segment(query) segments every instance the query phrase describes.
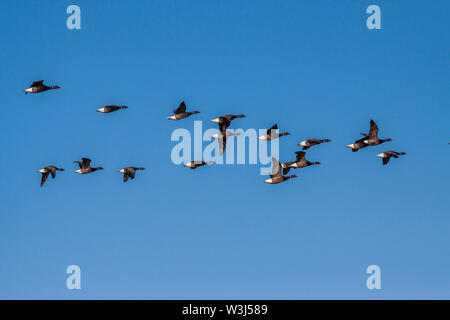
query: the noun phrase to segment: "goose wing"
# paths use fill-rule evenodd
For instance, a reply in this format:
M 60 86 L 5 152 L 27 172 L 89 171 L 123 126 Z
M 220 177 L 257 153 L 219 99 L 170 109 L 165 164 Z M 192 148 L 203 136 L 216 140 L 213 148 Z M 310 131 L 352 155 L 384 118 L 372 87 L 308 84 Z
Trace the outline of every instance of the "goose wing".
M 91 159 L 87 158 L 82 158 L 82 165 L 81 163 L 82 168 L 86 168 L 90 167 Z
M 294 153 L 296 153 L 296 162 L 299 162 L 305 159 L 306 152 L 302 151 L 298 151 Z
M 48 170 L 47 172 L 43 173 L 42 172 L 42 176 L 40 186 L 42 187 L 45 183 L 49 174 Z
M 45 168 L 50 172 L 53 179 L 55 178 L 56 174 L 56 168 L 52 166 L 49 166 Z
M 132 179 L 134 179 L 136 170 L 135 169 L 134 167 L 128 167 L 126 170 L 131 178 Z
M 186 112 L 186 106 L 184 101 L 183 101 L 176 110 L 172 111 L 176 114 L 182 113 Z
M 271 135 L 271 131 L 273 130 L 277 130 L 278 128 L 277 124 L 273 125 L 270 129 L 267 130 L 267 135 L 269 136 Z
M 378 131 L 378 127 L 375 122 L 371 119 L 370 123 L 369 140 L 378 140 L 378 135 L 377 137 Z
M 218 138 L 219 145 L 219 149 L 220 155 L 224 155 L 223 154 L 226 148 L 226 143 L 227 139 L 226 134 L 221 133 L 221 134 Z
M 34 81 L 31 85 L 31 87 L 35 86 L 39 86 L 43 85 L 43 81 L 45 80 L 40 80 L 38 81 Z
M 272 158 L 273 167 L 272 170 L 272 174 L 270 174 L 271 179 L 272 178 L 279 177 L 282 177 L 280 168 L 281 168 L 279 160 L 273 157 Z

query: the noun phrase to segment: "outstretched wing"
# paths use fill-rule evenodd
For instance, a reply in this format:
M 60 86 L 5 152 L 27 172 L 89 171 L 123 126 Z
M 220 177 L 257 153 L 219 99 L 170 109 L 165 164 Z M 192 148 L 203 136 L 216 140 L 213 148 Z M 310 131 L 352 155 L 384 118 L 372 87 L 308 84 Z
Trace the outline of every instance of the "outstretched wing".
M 50 171 L 52 178 L 53 179 L 54 179 L 56 175 L 56 171 L 55 167 L 51 166 L 45 168 Z
M 223 154 L 226 148 L 226 144 L 227 138 L 225 133 L 225 135 L 221 133 L 222 134 L 218 137 L 219 149 L 220 155 L 224 155 Z
M 184 101 L 183 101 L 176 110 L 172 111 L 176 114 L 182 113 L 186 112 L 186 106 Z
M 378 131 L 378 127 L 375 122 L 371 119 L 370 123 L 369 140 L 378 140 L 378 135 L 377 137 Z
M 277 177 L 281 177 L 281 172 L 280 168 L 281 168 L 279 160 L 273 157 L 272 158 L 273 167 L 272 170 L 272 174 L 270 175 L 272 178 Z
M 386 165 L 389 161 L 391 157 L 392 156 L 388 156 L 383 158 L 382 159 L 383 165 Z
M 267 135 L 271 135 L 271 130 L 277 130 L 278 128 L 277 124 L 275 124 L 275 125 L 271 127 L 271 128 L 267 130 Z
M 43 81 L 45 80 L 40 80 L 38 81 L 34 81 L 31 85 L 31 87 L 36 86 L 38 86 L 43 85 Z
M 91 159 L 87 158 L 82 158 L 82 168 L 86 168 L 90 167 Z
M 302 151 L 298 151 L 294 153 L 296 153 L 296 162 L 298 162 L 306 158 L 305 157 L 306 152 Z
M 42 173 L 42 176 L 40 186 L 42 187 L 45 183 L 49 174 L 49 172 L 45 172 L 47 173 Z
M 136 172 L 134 168 L 133 167 L 129 167 L 128 169 L 127 167 L 127 171 L 131 178 L 132 179 L 136 178 L 135 177 L 135 172 Z
M 78 164 L 80 169 L 82 169 L 83 168 L 82 163 L 81 161 L 73 161 L 73 163 L 77 163 Z
M 127 182 L 129 178 L 128 170 L 125 170 L 123 180 L 125 182 Z

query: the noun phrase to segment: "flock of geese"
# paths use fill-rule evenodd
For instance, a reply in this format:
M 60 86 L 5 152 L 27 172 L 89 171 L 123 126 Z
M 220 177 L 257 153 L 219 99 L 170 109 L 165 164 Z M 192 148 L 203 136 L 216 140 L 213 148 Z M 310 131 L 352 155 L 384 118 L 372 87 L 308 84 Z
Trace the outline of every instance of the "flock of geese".
M 313 146 L 332 141 L 329 139 L 320 139 L 312 138 L 299 143 L 303 151 L 297 151 L 295 161 L 290 161 L 280 164 L 278 159 L 272 157 L 273 167 L 271 177 L 263 182 L 274 185 L 298 176 L 295 175 L 287 175 L 291 169 L 304 168 L 313 165 L 317 165 L 321 162 L 313 162 L 306 160 L 306 151 Z M 242 113 L 238 115 L 224 115 L 210 121 L 218 124 L 220 132 L 212 137 L 218 140 L 220 155 L 223 155 L 226 148 L 226 142 L 228 138 L 235 135 L 239 135 L 239 133 L 233 133 L 227 130 L 233 120 L 245 117 Z M 378 127 L 375 122 L 371 119 L 369 134 L 361 133 L 362 137 L 351 144 L 347 145 L 354 152 L 369 146 L 376 146 L 393 140 L 389 138 L 385 139 L 378 139 Z M 82 157 L 81 161 L 73 161 L 80 166 L 74 173 L 87 174 L 104 169 L 101 167 L 91 167 L 91 159 Z M 24 90 L 25 94 L 30 93 L 35 94 L 54 89 L 59 89 L 59 86 L 46 86 L 41 79 L 32 83 L 30 87 Z M 187 112 L 184 100 L 175 111 L 173 115 L 168 117 L 169 120 L 180 120 L 201 112 L 197 111 Z M 279 133 L 277 123 L 268 130 L 265 135 L 258 137 L 258 139 L 270 141 L 291 134 L 288 132 Z M 56 175 L 56 171 L 64 171 L 64 169 L 49 165 L 37 171 L 42 174 L 40 186 L 44 185 L 49 175 L 54 179 Z M 129 166 L 117 171 L 123 174 L 123 181 L 127 182 L 129 178 L 134 179 L 136 172 L 146 168 Z M 382 159 L 383 166 L 387 164 L 391 158 L 396 158 L 407 153 L 390 150 L 376 155 Z M 127 106 L 107 105 L 96 110 L 102 113 L 109 113 L 128 108 Z M 193 169 L 213 163 L 213 161 L 197 161 L 186 162 L 183 166 Z

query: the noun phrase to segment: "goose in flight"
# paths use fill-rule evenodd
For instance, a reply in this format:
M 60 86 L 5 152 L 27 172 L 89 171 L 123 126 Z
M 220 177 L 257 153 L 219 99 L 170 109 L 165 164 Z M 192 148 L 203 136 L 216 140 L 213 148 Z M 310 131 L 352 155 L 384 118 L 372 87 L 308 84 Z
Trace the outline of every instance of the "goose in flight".
M 362 134 L 365 136 L 362 138 L 357 140 L 353 143 L 346 146 L 352 149 L 352 152 L 355 152 L 359 150 L 368 146 L 369 145 L 365 143 L 365 140 L 367 140 L 368 135 Z
M 281 174 L 281 168 L 279 160 L 273 157 L 272 158 L 273 165 L 272 174 L 270 174 L 270 178 L 264 181 L 264 183 L 273 184 L 277 184 L 284 181 L 288 180 L 292 178 L 296 178 L 297 176 L 295 175 L 285 176 Z
M 312 138 L 307 140 L 306 140 L 299 143 L 298 146 L 303 146 L 302 150 L 306 150 L 310 148 L 312 146 L 317 145 L 322 143 L 331 142 L 331 140 L 329 139 L 322 139 Z
M 174 113 L 175 114 L 167 118 L 170 120 L 180 120 L 188 117 L 194 114 L 196 114 L 201 113 L 198 111 L 186 112 L 186 105 L 184 101 L 183 100 L 177 109 L 173 111 Z
M 129 178 L 133 179 L 135 178 L 135 174 L 137 170 L 145 170 L 145 168 L 141 167 L 126 167 L 119 170 L 118 171 L 118 172 L 123 173 L 123 181 L 126 182 L 127 182 Z
M 184 166 L 189 168 L 191 169 L 195 169 L 201 166 L 202 166 L 214 163 L 213 161 L 206 161 L 208 162 L 202 161 L 190 161 L 192 162 L 185 163 Z
M 38 93 L 53 89 L 58 89 L 61 87 L 57 86 L 48 86 L 43 84 L 43 81 L 45 80 L 41 80 L 37 81 L 34 81 L 29 88 L 25 89 L 24 92 L 25 94 L 30 93 Z
M 47 179 L 49 174 L 51 174 L 52 178 L 53 179 L 54 179 L 56 175 L 56 171 L 64 171 L 64 169 L 55 167 L 56 166 L 47 166 L 37 171 L 40 173 L 42 173 L 42 176 L 40 186 L 42 187 L 45 183 Z
M 125 106 L 109 105 L 108 105 L 105 106 L 100 108 L 96 110 L 97 112 L 106 113 L 110 113 L 121 109 L 125 109 L 129 107 Z
M 385 142 L 391 141 L 393 140 L 389 138 L 385 139 L 379 139 L 378 136 L 378 127 L 375 122 L 371 119 L 370 122 L 370 129 L 369 134 L 366 140 L 363 142 L 369 146 L 375 146 L 381 144 Z
M 264 135 L 257 138 L 260 140 L 267 140 L 267 141 L 276 139 L 282 136 L 289 135 L 291 134 L 288 132 L 280 133 L 276 132 L 278 131 L 278 127 L 276 123 L 272 128 L 268 129 L 266 135 Z
M 401 155 L 406 155 L 406 153 L 402 152 L 398 152 L 394 151 L 390 150 L 392 151 L 385 151 L 377 155 L 377 157 L 381 157 L 383 165 L 386 165 L 389 161 L 391 157 L 398 158 L 400 154 Z
M 281 164 L 281 166 L 283 169 L 283 174 L 287 174 L 291 168 L 303 168 L 311 165 L 315 165 L 322 164 L 319 162 L 311 162 L 307 160 L 306 160 L 305 156 L 306 152 L 302 151 L 297 151 L 296 154 L 296 161 L 291 161 Z
M 82 174 L 86 174 L 97 171 L 98 170 L 103 170 L 103 167 L 96 167 L 92 168 L 90 165 L 91 160 L 88 158 L 82 158 L 82 161 L 74 161 L 74 163 L 78 163 L 80 169 L 73 171 L 76 173 Z
M 211 120 L 211 122 L 214 122 L 219 124 L 219 129 L 221 133 L 221 136 L 218 136 L 218 138 L 220 149 L 220 154 L 221 156 L 224 152 L 226 147 L 227 133 L 227 129 L 230 125 L 232 120 L 239 118 L 245 117 L 245 115 L 242 114 L 238 115 L 225 115 L 215 119 Z

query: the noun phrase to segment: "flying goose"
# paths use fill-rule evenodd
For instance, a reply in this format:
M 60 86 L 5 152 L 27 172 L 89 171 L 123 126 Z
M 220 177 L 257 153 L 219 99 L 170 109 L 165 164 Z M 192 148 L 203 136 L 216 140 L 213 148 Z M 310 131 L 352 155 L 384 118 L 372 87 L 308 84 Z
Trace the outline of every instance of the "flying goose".
M 371 119 L 370 122 L 370 129 L 368 137 L 368 139 L 363 142 L 369 146 L 375 146 L 381 144 L 385 142 L 391 141 L 393 140 L 389 138 L 385 139 L 379 139 L 378 136 L 378 127 L 375 122 Z
M 296 175 L 284 176 L 281 173 L 280 165 L 279 160 L 273 157 L 272 158 L 273 165 L 272 174 L 270 174 L 270 178 L 264 181 L 264 183 L 273 184 L 277 184 L 284 181 L 288 180 L 292 178 L 296 178 L 297 177 Z
M 37 171 L 37 172 L 42 173 L 42 177 L 40 185 L 42 187 L 45 183 L 47 179 L 49 174 L 51 174 L 52 178 L 53 179 L 54 179 L 56 175 L 56 171 L 64 171 L 64 169 L 55 167 L 56 166 L 47 166 L 43 168 Z
M 352 144 L 347 145 L 347 147 L 351 148 L 353 153 L 359 150 L 360 149 L 364 148 L 368 146 L 369 145 L 365 143 L 365 140 L 367 140 L 368 135 L 362 133 L 363 137 L 363 138 L 357 140 Z
M 218 137 L 220 148 L 220 155 L 222 155 L 226 147 L 227 134 L 227 130 L 226 130 L 230 125 L 232 120 L 239 118 L 245 117 L 246 116 L 242 114 L 240 115 L 225 115 L 215 119 L 211 120 L 211 122 L 214 122 L 219 124 L 219 128 L 221 133 L 221 137 Z
M 213 161 L 206 161 L 208 162 L 202 161 L 190 161 L 192 162 L 185 163 L 184 166 L 187 167 L 191 169 L 196 169 L 198 167 L 214 163 Z
M 73 171 L 76 173 L 82 174 L 86 174 L 99 170 L 103 170 L 103 167 L 96 167 L 92 168 L 90 165 L 91 160 L 87 158 L 82 158 L 82 161 L 74 161 L 74 163 L 78 163 L 80 169 Z
M 302 151 L 297 151 L 296 154 L 296 161 L 291 161 L 281 164 L 281 166 L 283 169 L 283 174 L 287 174 L 291 168 L 303 168 L 311 165 L 315 165 L 322 164 L 319 162 L 311 162 L 307 160 L 306 160 L 305 156 L 306 152 Z
M 29 88 L 24 90 L 24 92 L 25 94 L 30 93 L 38 93 L 52 89 L 58 89 L 61 87 L 57 86 L 48 86 L 43 84 L 43 81 L 45 80 L 41 80 L 37 81 L 34 81 Z
M 397 152 L 390 150 L 392 151 L 385 151 L 377 155 L 377 157 L 381 157 L 383 165 L 386 165 L 389 161 L 391 157 L 398 158 L 400 154 L 401 155 L 406 155 L 406 153 L 402 152 Z
M 322 139 L 312 138 L 307 140 L 306 140 L 299 143 L 298 146 L 303 146 L 302 150 L 306 150 L 310 148 L 312 146 L 317 145 L 322 143 L 331 142 L 331 140 L 329 139 Z
M 266 135 L 264 135 L 257 138 L 260 140 L 267 140 L 267 141 L 276 139 L 282 136 L 289 135 L 291 134 L 289 132 L 279 133 L 277 132 L 278 128 L 277 124 L 275 124 L 272 128 L 268 129 Z
M 141 167 L 126 167 L 119 170 L 118 171 L 118 172 L 123 173 L 123 181 L 126 182 L 127 182 L 129 178 L 133 179 L 135 178 L 135 174 L 137 170 L 145 170 L 145 168 Z
M 125 106 L 109 105 L 108 105 L 105 106 L 100 108 L 96 110 L 97 112 L 106 113 L 110 113 L 121 109 L 125 109 L 129 107 Z
M 198 111 L 186 112 L 186 105 L 184 101 L 183 100 L 177 109 L 173 111 L 174 113 L 175 114 L 167 118 L 170 120 L 180 120 L 188 117 L 194 114 L 196 114 L 201 113 Z

